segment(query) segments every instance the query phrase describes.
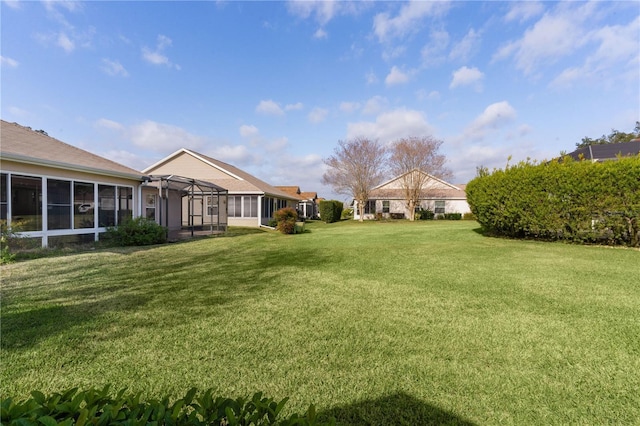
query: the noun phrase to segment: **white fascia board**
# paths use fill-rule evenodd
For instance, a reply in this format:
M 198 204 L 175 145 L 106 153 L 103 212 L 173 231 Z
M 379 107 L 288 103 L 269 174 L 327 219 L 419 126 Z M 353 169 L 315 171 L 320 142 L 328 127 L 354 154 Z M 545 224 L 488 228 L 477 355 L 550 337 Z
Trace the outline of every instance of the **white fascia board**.
M 76 171 L 111 177 L 125 178 L 142 182 L 144 178 L 144 172 L 137 175 L 114 171 L 93 168 L 75 164 L 57 162 L 43 159 L 33 159 L 35 158 L 20 155 L 4 153 L 0 156 L 0 160 L 7 160 L 27 164 L 39 166 L 44 166 L 71 171 Z

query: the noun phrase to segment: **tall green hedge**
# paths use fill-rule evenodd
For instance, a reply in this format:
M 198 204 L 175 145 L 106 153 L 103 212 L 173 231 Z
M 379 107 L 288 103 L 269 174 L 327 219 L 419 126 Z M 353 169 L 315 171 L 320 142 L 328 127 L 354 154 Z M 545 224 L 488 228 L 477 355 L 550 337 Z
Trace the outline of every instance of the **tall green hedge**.
M 617 245 L 640 246 L 640 156 L 596 163 L 585 161 L 573 161 L 569 158 L 542 164 L 523 162 L 513 166 L 491 172 L 481 170 L 476 178 L 469 182 L 466 188 L 467 200 L 473 213 L 485 230 L 500 235 L 508 236 Z
M 339 221 L 341 217 L 343 209 L 343 204 L 341 201 L 333 200 L 324 200 L 319 202 L 319 211 L 321 220 L 327 223 L 331 223 Z

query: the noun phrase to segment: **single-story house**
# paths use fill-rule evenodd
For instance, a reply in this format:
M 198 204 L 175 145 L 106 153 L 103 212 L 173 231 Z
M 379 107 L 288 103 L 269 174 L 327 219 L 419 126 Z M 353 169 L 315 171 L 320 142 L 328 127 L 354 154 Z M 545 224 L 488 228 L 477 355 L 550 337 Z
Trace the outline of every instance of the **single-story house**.
M 414 170 L 398 176 L 371 189 L 367 203 L 364 210 L 364 219 L 374 219 L 379 214 L 386 218 L 396 215 L 408 217 L 408 209 L 403 190 L 403 178 L 410 173 L 420 173 L 426 176 L 422 190 L 420 202 L 416 209 L 430 210 L 437 215 L 448 213 L 470 213 L 470 209 L 466 199 L 465 184 L 453 184 L 418 170 Z M 354 219 L 360 220 L 357 203 L 354 202 Z
M 228 225 L 257 227 L 267 225 L 272 218 L 275 211 L 284 207 L 296 207 L 298 199 L 234 166 L 188 149 L 182 148 L 142 171 L 146 174 L 157 175 L 187 175 L 200 180 L 207 181 L 226 189 L 228 193 Z
M 43 131 L 0 120 L 0 218 L 34 246 L 51 247 L 87 243 L 98 240 L 108 227 L 117 225 L 128 219 L 141 216 L 146 216 L 171 229 L 180 229 L 182 222 L 180 207 L 185 196 L 201 193 L 211 197 L 226 196 L 226 191 L 210 183 L 172 176 L 148 176 L 136 170 L 68 144 L 49 136 Z M 226 209 L 218 220 L 218 229 L 226 229 Z
M 302 192 L 298 186 L 276 186 L 276 188 L 298 199 L 297 210 L 301 218 L 307 219 L 318 218 L 319 209 L 318 207 L 319 199 L 316 192 Z

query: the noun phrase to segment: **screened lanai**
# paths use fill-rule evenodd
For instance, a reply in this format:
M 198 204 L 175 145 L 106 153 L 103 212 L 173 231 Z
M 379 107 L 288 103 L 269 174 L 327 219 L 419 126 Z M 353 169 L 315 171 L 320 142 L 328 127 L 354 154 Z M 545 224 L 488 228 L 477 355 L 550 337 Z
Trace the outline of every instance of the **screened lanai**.
M 147 218 L 155 220 L 159 224 L 168 228 L 170 237 L 191 236 L 226 232 L 227 226 L 227 205 L 228 191 L 210 182 L 176 175 L 151 175 L 143 186 L 143 193 L 144 211 Z

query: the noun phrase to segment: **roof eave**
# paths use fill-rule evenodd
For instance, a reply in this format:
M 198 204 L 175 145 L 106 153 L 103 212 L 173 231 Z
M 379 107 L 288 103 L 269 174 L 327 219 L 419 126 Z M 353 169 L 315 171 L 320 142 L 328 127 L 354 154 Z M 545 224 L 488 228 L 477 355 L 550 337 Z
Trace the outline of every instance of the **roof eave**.
M 75 164 L 65 163 L 43 159 L 36 159 L 32 157 L 9 153 L 3 153 L 0 156 L 0 160 L 7 160 L 27 164 L 41 166 L 45 166 L 60 169 L 82 172 L 106 176 L 124 178 L 134 180 L 142 181 L 144 177 L 144 174 L 132 174 L 89 167 Z

